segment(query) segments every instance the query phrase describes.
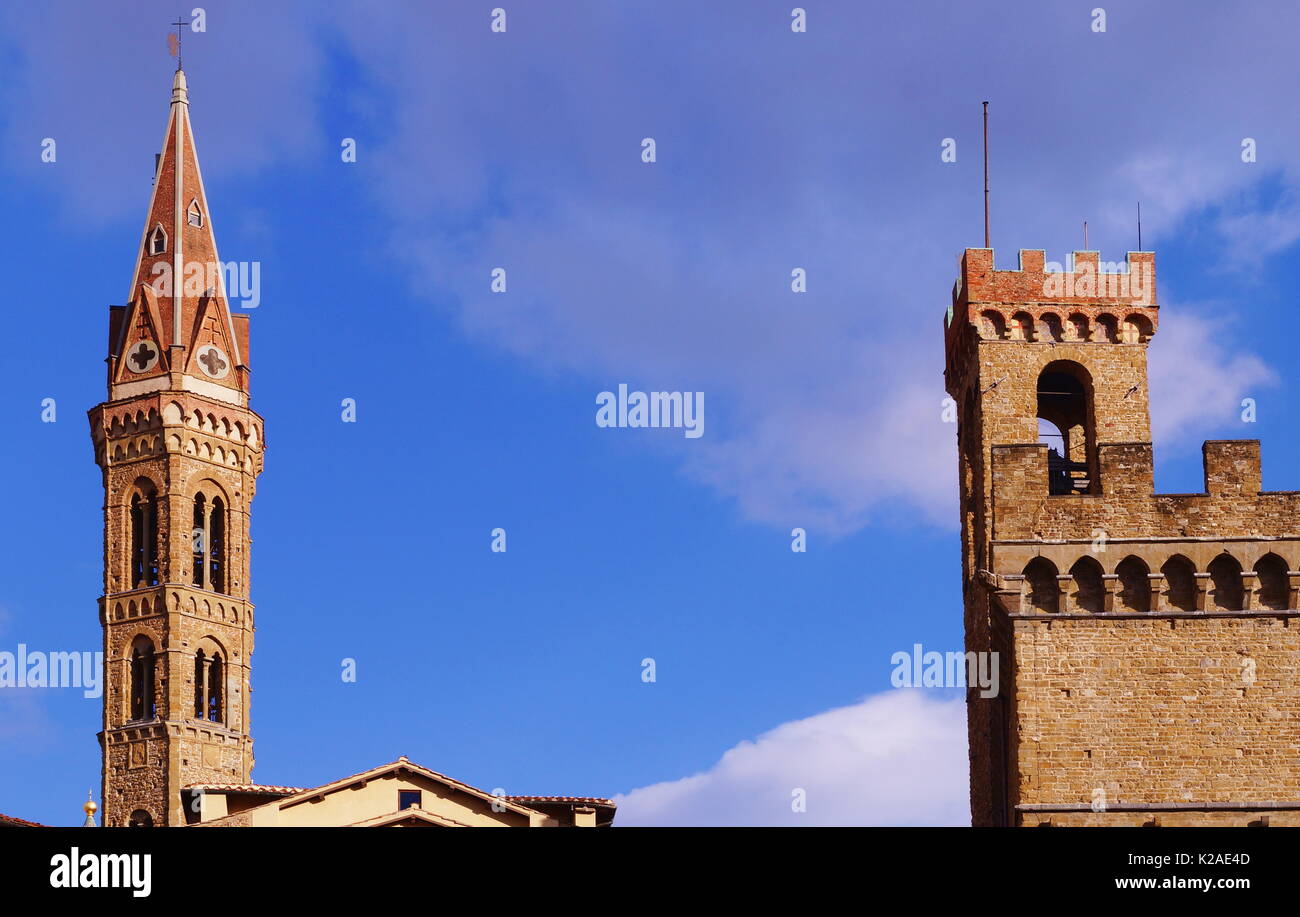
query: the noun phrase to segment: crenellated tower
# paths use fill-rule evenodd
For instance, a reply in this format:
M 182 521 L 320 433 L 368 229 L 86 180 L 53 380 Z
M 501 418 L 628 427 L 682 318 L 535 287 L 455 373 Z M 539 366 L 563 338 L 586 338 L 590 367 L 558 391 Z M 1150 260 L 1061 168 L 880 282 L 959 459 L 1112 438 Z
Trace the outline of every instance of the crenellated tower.
M 967 697 L 972 817 L 975 825 L 1300 825 L 1300 611 L 1300 493 L 1262 493 L 1259 442 L 1254 440 L 1206 442 L 1203 494 L 1155 494 L 1147 383 L 1147 348 L 1159 325 L 1153 254 L 1133 252 L 1122 265 L 1100 265 L 1096 252 L 1076 252 L 1068 270 L 1048 270 L 1042 251 L 1021 251 L 1019 271 L 995 270 L 991 249 L 966 250 L 945 326 L 947 391 L 957 404 L 966 651 L 999 654 L 1000 690 L 988 699 L 973 689 Z
M 249 709 L 254 622 L 249 593 L 250 506 L 263 461 L 263 422 L 249 407 L 248 315 L 231 313 L 191 128 L 185 73 L 176 70 L 168 122 L 126 305 L 109 307 L 107 399 L 89 412 L 91 432 L 104 483 L 104 593 L 99 603 L 104 639 L 105 677 L 103 724 L 103 825 L 183 825 L 190 800 L 185 788 L 194 783 L 249 783 L 253 764 Z

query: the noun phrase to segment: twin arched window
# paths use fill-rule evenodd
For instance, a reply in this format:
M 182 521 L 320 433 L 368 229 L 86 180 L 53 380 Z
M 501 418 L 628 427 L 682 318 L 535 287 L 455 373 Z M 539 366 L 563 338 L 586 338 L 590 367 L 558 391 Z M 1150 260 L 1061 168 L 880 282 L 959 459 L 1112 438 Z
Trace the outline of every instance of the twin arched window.
M 210 500 L 202 492 L 194 497 L 192 544 L 192 581 L 195 586 L 226 594 L 228 585 L 227 581 L 225 531 L 225 506 L 220 496 L 214 496 Z
M 155 649 L 153 643 L 147 637 L 140 635 L 133 640 L 129 659 L 129 718 L 133 721 L 151 720 L 156 716 L 155 683 Z
M 157 532 L 158 506 L 157 494 L 152 483 L 142 479 L 137 485 L 130 502 L 131 554 L 130 589 L 158 584 Z
M 224 669 L 220 653 L 215 651 L 208 657 L 201 648 L 195 655 L 194 678 L 194 718 L 220 723 L 224 721 L 223 697 Z

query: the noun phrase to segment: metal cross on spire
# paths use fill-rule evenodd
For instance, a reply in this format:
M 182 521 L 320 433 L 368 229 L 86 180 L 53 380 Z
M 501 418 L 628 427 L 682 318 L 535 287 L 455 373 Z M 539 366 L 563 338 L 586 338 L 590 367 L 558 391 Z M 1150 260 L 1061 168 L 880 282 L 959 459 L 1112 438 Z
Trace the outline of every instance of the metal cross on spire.
M 169 32 L 169 49 L 172 55 L 177 58 L 177 70 L 182 70 L 181 45 L 183 27 L 190 24 L 184 18 L 178 16 L 178 20 L 170 24 L 177 27 L 177 33 L 173 37 Z

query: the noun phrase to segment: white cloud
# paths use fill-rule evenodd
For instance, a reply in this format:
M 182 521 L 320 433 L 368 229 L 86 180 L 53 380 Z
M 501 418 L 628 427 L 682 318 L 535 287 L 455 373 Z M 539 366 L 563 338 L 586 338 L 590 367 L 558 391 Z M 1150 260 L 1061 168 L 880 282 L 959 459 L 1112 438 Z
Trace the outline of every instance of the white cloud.
M 920 689 L 900 689 L 870 696 L 858 703 L 785 724 L 727 751 L 715 765 L 703 773 L 634 790 L 617 798 L 619 826 L 830 826 L 969 825 L 966 709 L 962 699 L 936 700 Z M 792 811 L 792 793 L 798 788 L 806 792 L 807 812 Z
M 1173 308 L 1162 311 L 1159 327 L 1149 349 L 1150 398 L 1152 407 L 1152 436 L 1156 444 L 1184 445 L 1205 431 L 1225 422 L 1240 419 L 1242 398 L 1257 395 L 1261 388 L 1277 384 L 1277 375 L 1255 355 L 1233 351 L 1231 343 L 1236 336 L 1225 332 L 1233 326 L 1228 310 L 1218 309 L 1220 320 L 1214 323 L 1191 313 Z

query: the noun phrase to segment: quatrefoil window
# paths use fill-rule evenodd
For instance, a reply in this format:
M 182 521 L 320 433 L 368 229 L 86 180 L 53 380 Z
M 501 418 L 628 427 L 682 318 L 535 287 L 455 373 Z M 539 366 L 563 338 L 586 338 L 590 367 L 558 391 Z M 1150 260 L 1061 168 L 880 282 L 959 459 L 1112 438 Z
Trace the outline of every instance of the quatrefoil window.
M 160 354 L 160 350 L 157 345 L 150 341 L 141 340 L 132 348 L 128 357 L 128 366 L 134 373 L 144 373 L 149 371 L 157 365 Z
M 228 373 L 230 366 L 228 358 L 220 349 L 213 345 L 207 345 L 199 349 L 197 361 L 205 374 L 216 379 L 224 378 Z

